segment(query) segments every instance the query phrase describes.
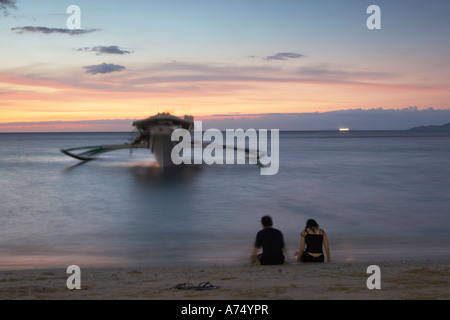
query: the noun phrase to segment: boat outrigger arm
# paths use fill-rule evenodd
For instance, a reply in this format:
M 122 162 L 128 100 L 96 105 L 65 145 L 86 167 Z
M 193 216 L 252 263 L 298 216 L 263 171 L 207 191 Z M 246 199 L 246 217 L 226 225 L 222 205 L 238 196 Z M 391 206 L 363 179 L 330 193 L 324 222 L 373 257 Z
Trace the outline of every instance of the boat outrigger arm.
M 60 151 L 65 154 L 76 159 L 83 161 L 88 161 L 97 159 L 98 155 L 105 153 L 122 149 L 137 149 L 139 148 L 148 149 L 148 145 L 146 143 L 132 144 L 126 144 L 119 145 L 107 145 L 93 146 L 79 147 L 67 149 L 61 149 Z M 247 148 L 241 149 L 235 147 L 231 147 L 224 145 L 216 145 L 219 147 L 223 147 L 223 149 L 231 148 L 235 150 L 239 150 L 245 153 L 247 158 L 253 156 L 257 158 L 257 163 L 260 167 L 265 165 L 261 165 L 260 159 L 266 155 L 262 152 L 259 154 Z M 195 142 L 193 140 L 192 145 L 194 146 Z M 83 150 L 86 151 L 79 152 Z
M 63 153 L 78 160 L 87 161 L 96 159 L 96 156 L 104 153 L 118 150 L 123 149 L 130 149 L 145 148 L 149 148 L 145 143 L 133 144 L 129 144 L 125 143 L 120 145 L 107 145 L 93 146 L 81 147 L 59 150 Z M 83 150 L 86 151 L 79 152 Z
M 98 155 L 108 152 L 123 149 L 129 149 L 142 148 L 149 149 L 154 155 L 158 163 L 162 167 L 175 166 L 171 158 L 172 150 L 176 142 L 171 140 L 171 136 L 174 130 L 181 128 L 191 132 L 194 128 L 193 116 L 185 116 L 181 118 L 165 113 L 159 113 L 156 115 L 143 120 L 134 121 L 133 125 L 137 130 L 139 134 L 132 144 L 127 143 L 118 145 L 107 145 L 80 147 L 60 150 L 62 153 L 79 160 L 86 161 L 96 159 Z M 256 157 L 258 165 L 263 166 L 260 160 L 266 156 L 266 152 L 258 152 L 245 148 L 245 149 L 223 145 L 223 149 L 230 148 L 245 152 L 247 157 Z M 192 146 L 195 148 L 198 144 L 192 140 Z

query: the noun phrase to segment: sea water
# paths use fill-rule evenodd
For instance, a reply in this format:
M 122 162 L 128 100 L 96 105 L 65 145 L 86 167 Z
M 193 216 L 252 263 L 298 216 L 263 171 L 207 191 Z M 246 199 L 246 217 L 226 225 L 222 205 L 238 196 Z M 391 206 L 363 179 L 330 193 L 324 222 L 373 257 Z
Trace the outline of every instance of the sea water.
M 299 248 L 300 234 L 308 218 L 314 218 L 327 233 L 333 261 L 358 261 L 404 259 L 446 259 L 450 257 L 450 132 L 380 131 L 359 131 L 355 132 L 280 132 L 279 172 L 272 176 L 261 176 L 257 165 L 200 165 L 167 172 L 158 167 L 152 154 L 146 149 L 116 151 L 102 155 L 98 160 L 82 163 L 59 152 L 65 148 L 129 142 L 130 133 L 42 133 L 0 134 L 0 269 L 64 267 L 71 265 L 102 267 L 107 266 L 147 266 L 242 265 L 248 263 L 257 231 L 261 230 L 260 217 L 271 214 L 275 227 L 284 233 L 289 261 Z

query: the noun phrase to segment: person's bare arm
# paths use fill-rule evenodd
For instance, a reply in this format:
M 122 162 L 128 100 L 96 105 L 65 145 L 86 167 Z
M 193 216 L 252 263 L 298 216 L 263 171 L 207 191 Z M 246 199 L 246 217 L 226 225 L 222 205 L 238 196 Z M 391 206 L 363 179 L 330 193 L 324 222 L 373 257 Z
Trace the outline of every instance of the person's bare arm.
M 250 259 L 251 263 L 252 264 L 256 264 L 257 262 L 257 255 L 259 251 L 259 248 L 255 247 L 254 246 L 253 251 Z
M 302 233 L 301 237 L 300 246 L 300 247 L 297 257 L 297 262 L 301 260 L 300 259 L 305 249 L 305 238 Z
M 327 258 L 327 262 L 331 262 L 331 259 L 330 250 L 327 237 L 324 231 L 323 233 L 323 242 L 325 250 L 325 251 Z

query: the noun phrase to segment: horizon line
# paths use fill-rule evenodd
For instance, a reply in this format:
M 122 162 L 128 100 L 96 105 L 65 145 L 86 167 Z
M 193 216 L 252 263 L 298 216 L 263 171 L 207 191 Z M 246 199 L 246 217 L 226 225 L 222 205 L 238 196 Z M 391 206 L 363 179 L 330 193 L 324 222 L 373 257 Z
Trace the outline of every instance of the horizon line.
M 348 128 L 352 131 L 399 131 L 427 125 L 442 125 L 450 123 L 450 108 L 444 109 L 435 109 L 431 107 L 420 109 L 417 106 L 397 109 L 372 108 L 368 109 L 356 108 L 327 111 L 276 113 L 239 113 L 203 115 L 195 116 L 197 120 L 204 122 L 205 129 L 214 128 L 221 130 L 242 128 L 243 129 L 278 129 L 282 131 L 336 131 L 342 128 Z M 0 122 L 0 133 L 25 133 L 34 132 L 38 133 L 51 132 L 134 132 L 133 122 L 144 117 L 134 118 L 110 119 L 66 120 L 56 120 Z M 180 117 L 179 112 L 169 112 Z

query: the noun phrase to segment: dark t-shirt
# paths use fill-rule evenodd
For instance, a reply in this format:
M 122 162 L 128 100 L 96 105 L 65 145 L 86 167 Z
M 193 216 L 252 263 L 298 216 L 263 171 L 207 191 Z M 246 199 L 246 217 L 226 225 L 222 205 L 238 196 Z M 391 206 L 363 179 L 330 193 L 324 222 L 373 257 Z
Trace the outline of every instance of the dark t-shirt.
M 283 254 L 284 242 L 283 234 L 279 230 L 272 228 L 265 228 L 257 233 L 255 243 L 255 247 L 262 248 L 262 253 L 259 258 L 260 263 L 264 265 L 273 264 L 283 264 L 285 258 Z

